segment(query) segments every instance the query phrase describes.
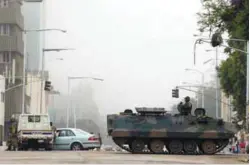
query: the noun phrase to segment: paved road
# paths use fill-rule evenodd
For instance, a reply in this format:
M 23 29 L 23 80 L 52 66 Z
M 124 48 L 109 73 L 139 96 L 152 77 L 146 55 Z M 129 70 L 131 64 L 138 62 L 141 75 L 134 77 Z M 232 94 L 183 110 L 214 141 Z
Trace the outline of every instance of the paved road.
M 215 164 L 222 163 L 239 164 L 237 156 L 233 155 L 215 155 L 207 156 L 203 155 L 195 156 L 171 155 L 148 155 L 134 154 L 114 152 L 94 151 L 77 151 L 79 152 L 71 151 L 13 151 L 0 151 L 0 160 L 1 164 L 10 163 L 20 163 L 24 164 L 31 163 L 39 164 L 48 163 L 55 163 L 60 164 L 64 163 L 73 164 L 85 164 L 89 163 L 100 164 L 130 164 L 128 163 L 135 164 L 159 164 L 176 163 L 183 164 L 181 163 L 192 164 L 208 164 L 217 163 Z

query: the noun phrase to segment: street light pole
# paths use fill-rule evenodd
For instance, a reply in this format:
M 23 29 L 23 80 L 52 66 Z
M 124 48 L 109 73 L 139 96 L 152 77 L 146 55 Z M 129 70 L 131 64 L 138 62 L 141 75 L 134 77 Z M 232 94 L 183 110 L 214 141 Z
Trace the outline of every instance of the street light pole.
M 246 53 L 247 57 L 247 75 L 246 80 L 247 78 L 246 87 L 246 94 L 247 92 L 246 101 L 246 129 L 248 126 L 248 120 L 249 104 L 249 95 L 248 97 L 249 91 L 249 41 L 242 39 L 237 39 L 234 38 L 230 39 L 224 39 L 222 40 L 228 41 L 232 41 L 245 42 L 247 45 L 246 49 L 248 50 L 243 50 L 228 46 L 221 44 L 219 45 L 226 48 L 234 49 L 232 50 L 238 51 L 244 53 Z M 196 58 L 196 44 L 199 43 L 199 44 L 203 42 L 212 44 L 211 43 L 211 38 L 200 38 L 196 40 L 194 44 L 194 64 L 195 66 Z M 216 48 L 216 60 L 218 55 L 218 50 Z M 218 66 L 217 63 L 217 59 L 216 62 L 216 73 L 217 74 L 217 70 Z M 218 81 L 216 81 L 216 85 L 218 83 L 219 85 Z M 218 80 L 218 76 L 216 75 L 216 76 Z M 217 88 L 216 91 L 217 92 L 218 92 Z M 193 35 L 196 36 L 198 35 Z M 218 96 L 218 93 L 217 94 Z
M 25 96 L 26 90 L 25 92 L 26 87 L 25 89 L 26 83 L 26 77 L 25 79 L 26 71 L 26 55 L 27 51 L 26 48 L 27 50 L 26 43 L 27 45 L 26 40 L 27 40 L 26 37 L 26 33 L 25 30 L 23 34 L 24 40 L 24 45 L 23 60 L 23 79 L 22 84 L 23 82 L 22 88 L 23 92 L 22 90 L 22 114 L 26 113 L 24 112 L 25 110 Z
M 216 73 L 216 118 L 220 117 L 219 116 L 219 110 L 218 112 L 219 107 L 218 109 L 219 105 L 217 104 L 219 104 L 218 95 L 218 85 L 219 87 L 218 78 L 218 47 L 216 47 L 216 60 L 215 58 L 216 64 L 216 68 L 215 66 L 216 70 L 215 69 Z
M 42 115 L 43 111 L 42 113 L 43 110 L 42 105 L 43 97 L 42 99 L 43 95 L 43 90 L 44 82 L 43 84 L 44 78 L 44 57 L 45 59 L 44 55 L 45 57 L 45 52 L 43 48 L 42 55 L 42 65 L 41 80 L 41 85 L 40 100 L 40 112 Z
M 70 103 L 69 105 L 70 99 L 70 77 L 68 77 L 68 98 L 67 111 L 67 120 L 66 124 L 67 124 L 66 126 L 68 129 L 69 125 L 69 109 Z
M 197 106 L 196 104 L 197 108 L 199 108 L 199 93 L 197 93 L 197 104 L 196 102 Z M 184 84 L 188 84 L 193 85 L 193 84 L 186 82 L 181 82 Z M 200 84 L 200 83 L 199 82 L 199 84 Z
M 249 41 L 246 41 L 247 46 L 246 44 L 247 58 L 247 78 L 246 76 L 247 81 L 246 84 L 247 82 L 246 91 L 246 128 L 248 131 L 249 127 L 249 123 L 248 125 L 249 121 Z
M 67 113 L 67 121 L 66 125 L 68 129 L 69 125 L 69 112 L 71 100 L 70 91 L 70 80 L 77 79 L 90 79 L 100 81 L 104 81 L 103 79 L 92 77 L 68 77 L 68 98 Z M 74 126 L 76 129 L 76 112 L 74 109 Z
M 188 68 L 184 70 L 189 71 L 196 71 L 196 72 L 201 74 L 202 78 L 201 80 L 202 84 L 201 87 L 202 85 L 202 108 L 204 108 L 204 77 L 205 77 L 203 72 L 198 71 L 200 70 L 192 69 L 188 69 Z
M 58 51 L 56 52 L 67 50 L 74 50 L 76 49 L 68 48 L 61 48 L 57 49 L 59 48 L 53 49 L 47 49 L 43 48 L 42 53 L 42 67 L 41 80 L 41 84 L 40 99 L 40 112 L 41 114 L 43 110 L 42 107 L 43 103 L 42 105 L 43 99 L 43 94 L 44 78 L 44 74 L 45 60 L 44 61 L 45 57 L 45 52 L 54 51 Z
M 204 73 L 201 73 L 202 77 L 202 108 L 204 108 Z
M 26 91 L 25 93 L 26 81 L 25 77 L 26 73 L 26 60 L 27 56 L 26 58 L 27 54 L 27 37 L 26 33 L 29 32 L 37 32 L 52 31 L 60 31 L 64 33 L 66 33 L 66 30 L 58 29 L 36 29 L 32 30 L 25 30 L 21 31 L 23 32 L 24 41 L 24 45 L 23 60 L 23 84 L 22 99 L 22 114 L 24 113 L 25 109 L 25 95 Z M 35 1 L 31 1 L 29 2 L 33 2 Z

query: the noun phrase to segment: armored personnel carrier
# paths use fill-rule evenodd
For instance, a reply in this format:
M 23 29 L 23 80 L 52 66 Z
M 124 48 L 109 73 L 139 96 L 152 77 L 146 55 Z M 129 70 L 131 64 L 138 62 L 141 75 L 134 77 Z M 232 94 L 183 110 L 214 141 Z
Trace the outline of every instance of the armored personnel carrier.
M 164 108 L 150 108 L 142 107 L 134 109 L 138 112 L 134 114 L 132 110 L 128 109 L 119 114 L 111 114 L 107 115 L 107 128 L 108 134 L 119 147 L 127 151 L 132 153 L 171 154 L 215 154 L 223 150 L 229 144 L 229 139 L 233 138 L 237 131 L 236 127 L 233 123 L 225 122 L 221 119 L 216 119 L 206 116 L 206 109 L 198 108 L 194 111 L 194 115 L 188 114 L 189 115 L 176 114 L 174 115 L 166 112 Z

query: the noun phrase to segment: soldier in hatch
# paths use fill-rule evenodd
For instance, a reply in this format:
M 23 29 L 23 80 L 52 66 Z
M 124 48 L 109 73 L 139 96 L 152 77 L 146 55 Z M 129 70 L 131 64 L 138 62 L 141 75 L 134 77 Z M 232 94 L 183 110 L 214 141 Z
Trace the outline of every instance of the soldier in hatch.
M 10 120 L 9 132 L 9 136 L 7 142 L 7 148 L 8 146 L 7 150 L 9 151 L 13 149 L 14 150 L 16 150 L 18 148 L 17 135 L 17 121 L 14 116 L 13 114 Z
M 190 102 L 190 98 L 191 97 L 187 96 L 185 97 L 185 101 L 184 105 L 183 102 L 180 102 L 177 107 L 178 110 L 181 116 L 179 120 L 180 120 L 179 123 L 181 124 L 183 122 L 184 118 L 182 117 L 191 115 L 192 105 Z
M 183 106 L 182 107 L 182 111 L 184 115 L 191 115 L 192 107 L 192 105 L 190 101 L 190 97 L 188 96 L 185 97 L 185 102 Z
M 191 113 L 192 108 L 192 104 L 190 102 L 190 97 L 188 96 L 186 98 L 185 96 L 185 101 L 184 105 L 181 101 L 178 105 L 178 110 L 180 114 L 186 116 L 186 115 L 190 115 Z

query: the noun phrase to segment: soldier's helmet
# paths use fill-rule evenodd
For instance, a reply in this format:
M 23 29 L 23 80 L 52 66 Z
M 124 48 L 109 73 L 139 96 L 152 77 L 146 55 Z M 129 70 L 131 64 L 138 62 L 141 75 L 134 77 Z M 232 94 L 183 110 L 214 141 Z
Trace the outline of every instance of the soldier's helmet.
M 189 102 L 190 101 L 190 97 L 188 96 L 186 96 L 185 99 L 186 102 Z

